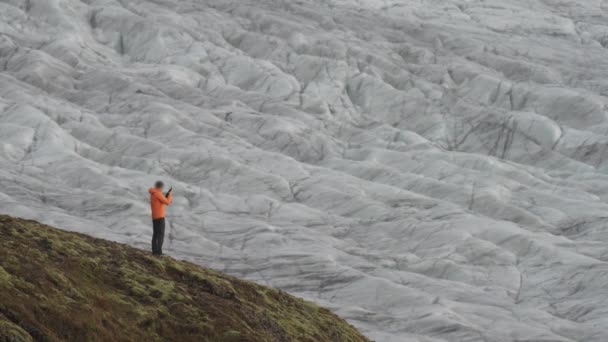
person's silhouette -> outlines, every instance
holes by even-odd
[[[172,193],[172,187],[165,195],[163,192],[164,185],[162,181],[157,181],[154,187],[149,189],[150,197],[150,202],[152,214],[153,224],[152,251],[153,255],[162,255],[162,247],[164,239],[165,223],[165,219],[166,213],[165,206],[171,204],[173,196]]]

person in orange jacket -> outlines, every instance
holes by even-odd
[[[164,206],[170,205],[173,197],[172,192],[172,187],[165,195],[163,192],[164,185],[162,181],[157,181],[154,187],[149,189],[150,197],[150,202],[152,214],[153,225],[152,252],[155,255],[162,255],[162,247],[164,239],[165,223],[166,210]]]

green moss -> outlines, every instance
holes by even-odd
[[[11,275],[1,266],[0,267],[0,285],[6,284],[7,285],[9,284],[11,279]]]
[[[20,327],[9,321],[4,319],[0,315],[0,342],[32,342],[33,340],[31,336],[24,330]]]
[[[233,330],[229,330],[225,332],[222,335],[221,341],[224,342],[236,342],[244,340],[242,334],[238,331]]]
[[[328,311],[279,291],[241,280],[185,262],[166,257],[156,258],[146,252],[123,245],[59,230],[33,222],[0,215],[0,342],[41,340],[54,341],[97,341],[116,340],[117,331],[123,341],[254,341],[351,342],[368,341],[351,326]],[[19,322],[20,327],[11,322]],[[10,321],[2,317],[11,317]]]

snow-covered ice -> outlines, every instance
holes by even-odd
[[[237,0],[0,0],[0,211],[148,249],[151,236],[147,189],[158,178],[175,188],[176,200],[170,209],[165,250],[173,255],[285,290],[331,308],[378,342],[431,341],[557,341],[608,342],[608,0]]]

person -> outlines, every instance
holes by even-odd
[[[153,227],[152,248],[152,253],[155,255],[162,255],[162,247],[164,239],[165,223],[166,210],[165,206],[170,205],[172,201],[173,197],[171,188],[165,195],[163,192],[164,185],[162,181],[157,181],[154,187],[149,189],[150,197],[150,202],[152,214]]]

